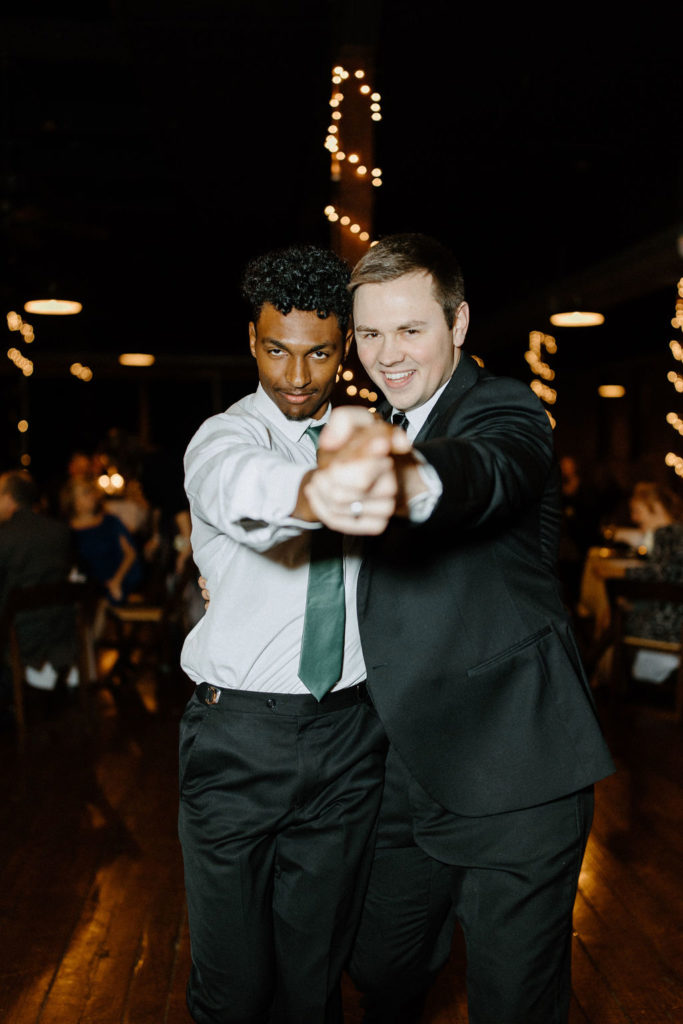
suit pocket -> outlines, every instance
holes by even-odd
[[[474,666],[468,670],[467,674],[471,677],[487,671],[498,664],[504,662],[530,647],[532,647],[538,643],[553,632],[551,626],[547,625],[515,643],[504,650],[499,652]]]
[[[190,766],[196,753],[201,732],[211,710],[208,706],[200,702],[193,696],[187,706],[180,723],[179,747],[179,786],[181,795],[187,779]]]

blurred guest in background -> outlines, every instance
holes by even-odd
[[[62,507],[71,527],[78,562],[87,577],[100,583],[104,588],[110,601],[115,604],[122,604],[129,594],[136,590],[142,582],[141,564],[129,533],[119,518],[105,512],[103,506],[105,496],[94,480],[85,478],[74,478],[68,482],[62,493]]]
[[[683,582],[683,502],[673,491],[655,483],[641,482],[636,484],[630,502],[631,518],[638,528],[636,532],[616,529],[614,540],[622,539],[647,551],[647,557],[637,566],[626,567],[623,571],[627,578],[676,582]],[[635,603],[627,618],[627,630],[632,635],[658,640],[678,642],[683,622],[683,606],[666,602],[640,601]]]
[[[564,590],[565,602],[572,611],[576,609],[579,597],[582,571],[589,548],[599,540],[599,512],[595,494],[586,484],[579,470],[578,463],[574,456],[566,455],[559,459],[561,478],[561,497],[562,519],[558,560],[558,571]]]
[[[624,577],[648,581],[683,582],[683,501],[668,488],[652,482],[640,482],[635,485],[629,504],[631,517],[636,527],[610,527],[609,532],[610,541],[630,548],[631,557],[600,557],[599,549],[593,549],[593,556],[588,560],[581,594],[590,598],[595,614],[596,662],[592,685],[597,687],[609,679],[612,668],[612,657],[609,602],[604,585],[604,579]],[[649,600],[639,600],[630,605],[624,627],[628,635],[652,640],[678,643],[683,623],[683,606],[672,602]],[[660,651],[638,650],[631,670],[635,678],[662,683],[678,665],[678,656]]]
[[[34,482],[26,471],[10,471],[0,475],[0,618],[6,609],[10,595],[15,588],[58,582],[68,579],[71,561],[69,530],[64,524],[33,511],[39,494]],[[17,633],[23,660],[28,667],[27,678],[32,685],[46,689],[54,688],[59,671],[72,665],[74,657],[74,620],[70,609],[52,608],[22,613],[17,622]],[[2,655],[0,670],[2,677],[2,704],[9,703],[9,675],[6,650]]]

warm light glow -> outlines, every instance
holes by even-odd
[[[365,77],[365,71],[360,69],[355,71],[355,76],[357,79],[361,79]]]
[[[27,420],[23,419],[17,423],[17,428],[20,433],[24,433],[28,431],[29,425]]]
[[[363,84],[360,88],[360,92],[365,95],[366,95],[370,92],[370,88],[367,84]]]
[[[154,364],[155,360],[155,356],[147,353],[124,353],[119,356],[119,364],[126,366],[150,366]]]
[[[24,376],[30,376],[33,372],[33,365],[32,361],[23,356],[21,352],[17,348],[13,347],[7,351],[7,356],[14,364],[19,369],[20,369]]]
[[[374,402],[378,399],[378,395],[375,391],[370,391],[368,395],[368,397],[369,401]]]
[[[372,185],[375,187],[381,187],[383,181],[379,178],[373,178],[372,181]]]
[[[371,99],[374,101],[380,101],[381,99],[381,95],[377,92],[375,92],[371,94]]]
[[[360,231],[360,225],[356,223],[355,223],[350,226],[350,229],[351,233],[358,234]]]
[[[23,322],[21,317],[14,311],[10,311],[7,315],[7,323],[9,331],[15,331],[20,330],[21,326]]]
[[[374,121],[381,121],[382,119],[382,115],[378,113],[373,113],[370,118]]]
[[[355,164],[359,162],[359,158],[358,154],[354,153],[350,153],[352,154],[349,154],[348,159],[350,163]]]
[[[554,404],[557,396],[556,391],[545,385],[539,379],[535,379],[530,382],[530,387],[541,400],[549,404]]]
[[[582,327],[604,324],[605,316],[597,312],[577,311],[571,312],[561,312],[550,316],[550,321],[554,326],[569,327]]]
[[[22,466],[27,467],[31,464],[31,456],[25,453],[21,455],[20,461]]]
[[[343,379],[349,381],[353,379],[354,375],[353,371],[349,369],[343,372]]]
[[[346,393],[350,396],[352,397],[356,395],[358,391],[357,387],[355,385],[351,385],[346,388]]]
[[[625,390],[624,386],[616,384],[604,385],[599,386],[598,391],[600,397],[607,398],[622,398],[625,394]]]
[[[351,221],[350,219],[347,215],[343,215],[340,220],[341,224],[345,226],[349,225]]]
[[[367,231],[364,231],[359,234],[359,239],[362,241],[368,241],[369,239],[369,235]]]
[[[359,165],[356,169],[357,174],[362,176],[366,174],[367,173],[367,169],[368,168],[363,165]]]
[[[121,489],[124,485],[124,478],[118,473],[113,473],[110,478],[111,485],[116,489]]]
[[[25,312],[44,315],[73,315],[79,313],[82,309],[82,305],[79,301],[52,299],[38,299],[29,301],[24,304]]]
[[[379,168],[373,168],[371,172],[373,176],[380,177],[381,177],[382,173],[381,169]]]
[[[324,211],[325,215],[329,216],[330,214],[335,212],[335,206],[330,204],[325,207]]]

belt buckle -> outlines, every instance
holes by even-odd
[[[215,705],[219,702],[221,694],[220,689],[214,686],[208,685],[206,693],[203,699],[205,704],[210,705]]]

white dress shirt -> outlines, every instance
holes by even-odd
[[[443,486],[437,472],[424,458],[419,451],[415,449],[413,453],[418,462],[420,474],[425,485],[425,491],[409,500],[408,507],[410,521],[417,523],[425,522],[431,515],[443,491]],[[414,441],[449,382],[450,378],[423,405],[411,410],[406,413],[392,406],[392,415],[397,414],[406,416],[407,422],[404,428],[410,441]]]
[[[185,639],[181,659],[182,668],[192,680],[229,688],[279,693],[309,693],[298,675],[308,575],[310,531],[320,527],[291,517],[303,475],[317,463],[314,443],[305,433],[308,427],[326,422],[329,410],[321,420],[288,421],[259,385],[258,390],[205,422],[194,435],[185,454],[185,485],[192,515],[192,546],[195,563],[208,582],[211,598],[208,610]],[[342,676],[335,689],[351,686],[366,679],[356,612],[356,586],[360,563],[358,539],[344,537],[344,575],[346,599],[346,632]]]

